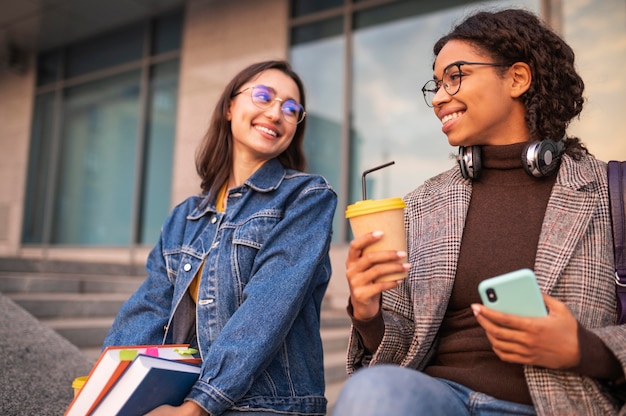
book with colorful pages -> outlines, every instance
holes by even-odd
[[[139,354],[131,363],[104,397],[94,411],[92,416],[137,416],[145,414],[164,404],[175,406],[181,405],[198,378],[200,373],[200,365]]]
[[[110,346],[104,349],[89,373],[83,386],[75,396],[65,412],[64,416],[87,416],[91,414],[98,404],[134,359],[139,355],[143,355],[157,357],[194,364],[198,364],[202,361],[196,357],[197,350],[189,348],[188,344],[171,344],[166,345],[124,346]]]

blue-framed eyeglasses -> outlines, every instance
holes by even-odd
[[[283,99],[276,97],[276,93],[273,88],[263,85],[256,85],[244,89],[232,95],[231,99],[247,91],[250,91],[251,101],[258,107],[262,109],[266,109],[272,106],[275,101],[278,101],[284,118],[288,122],[298,124],[305,118],[306,112],[301,104],[292,99],[283,100]]]

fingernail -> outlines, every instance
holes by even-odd
[[[474,316],[478,316],[480,312],[480,307],[477,305],[473,304],[472,303],[471,308],[473,312]]]
[[[400,257],[406,257],[407,255],[406,251],[397,251],[397,256]]]
[[[411,266],[411,264],[409,263],[403,263],[403,267],[405,270],[409,270]]]
[[[375,230],[377,231],[373,231],[372,234],[375,237],[379,237],[383,235],[384,233],[384,232],[380,230]]]

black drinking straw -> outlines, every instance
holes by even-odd
[[[365,177],[367,174],[391,165],[395,164],[395,161],[391,161],[382,165],[366,170],[362,173],[362,188],[363,200],[366,200],[366,182]]]

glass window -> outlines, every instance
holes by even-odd
[[[585,143],[592,154],[604,161],[615,160],[626,160],[626,141],[623,134],[615,127],[616,122],[621,119],[626,111],[623,95],[626,90],[626,81],[623,75],[623,70],[626,66],[626,8],[623,0],[608,0],[590,3],[580,0],[573,0],[562,3],[563,15],[563,36],[576,54],[576,66],[585,83],[585,93],[586,101],[579,119],[573,122],[569,133],[578,137]]]
[[[37,86],[48,84],[58,80],[60,72],[60,51],[50,51],[39,55],[37,61]]]
[[[154,26],[152,44],[152,54],[158,54],[168,52],[179,49],[182,42],[182,36],[183,14],[183,10],[178,10],[170,14],[155,19]]]
[[[329,9],[343,6],[345,0],[317,0],[313,1],[309,0],[291,0],[291,17],[297,17]]]
[[[43,241],[46,201],[50,194],[48,174],[50,168],[52,149],[52,136],[48,133],[54,131],[54,93],[46,93],[36,97],[31,141],[29,152],[29,171],[27,187],[28,191],[26,195],[24,220],[23,225],[23,240],[27,243],[38,243]]]
[[[119,246],[155,243],[162,223],[170,208],[172,160],[175,129],[179,58],[183,13],[179,10],[157,18],[152,22],[142,22],[50,52],[43,52],[38,57],[37,86],[43,85],[35,99],[28,178],[24,213],[23,242],[33,244]],[[151,51],[144,47],[144,39],[153,39]],[[90,78],[76,77],[90,73]]]
[[[347,195],[346,204],[362,199],[361,175],[363,171],[393,160],[394,165],[368,175],[367,196],[373,199],[402,196],[411,191],[425,180],[454,165],[450,156],[457,151],[450,146],[433,111],[424,104],[420,89],[427,80],[432,78],[433,44],[464,16],[479,7],[496,9],[514,6],[539,11],[541,0],[490,1],[483,2],[444,0],[439,2],[391,1],[381,6],[367,6],[364,2],[352,16],[352,32],[347,34],[337,28],[333,36],[324,36],[326,19],[292,27],[291,59],[296,69],[303,77],[311,102],[307,109],[310,115],[305,144],[310,166],[328,178],[340,195]],[[343,212],[346,206],[339,206],[335,218],[346,226],[342,228],[335,226],[341,242],[349,233]]]
[[[79,43],[68,48],[67,53],[67,70],[66,77],[73,77],[97,70],[141,59],[143,50],[145,29],[143,24],[140,24],[127,27],[115,32]]]
[[[389,161],[396,161],[394,165],[368,175],[368,197],[373,199],[403,196],[427,179],[449,167],[454,163],[449,156],[457,150],[450,147],[432,110],[425,105],[421,96],[420,88],[427,80],[432,78],[433,45],[438,38],[447,33],[456,21],[478,7],[494,7],[494,2],[480,2],[423,13],[424,5],[411,2],[403,2],[368,11],[365,16],[355,15],[355,24],[363,27],[355,30],[353,36],[353,70],[351,148],[350,203],[362,198],[361,172]],[[538,8],[538,0],[531,0],[524,3],[527,8]],[[498,1],[497,6],[503,9],[514,2]],[[383,23],[374,26],[372,18],[381,16]]]
[[[62,138],[59,177],[53,223],[52,244],[98,245],[109,244],[116,245],[128,245],[131,238],[131,220],[136,160],[137,134],[139,115],[139,89],[140,71],[132,72],[68,89],[64,101]]]
[[[179,61],[175,60],[152,67],[148,120],[144,150],[144,158],[145,162],[144,171],[140,229],[139,234],[140,243],[153,245],[157,242],[161,226],[169,211],[170,199],[171,178],[176,120],[177,96],[178,87]]]
[[[343,78],[344,68],[345,41],[342,35],[342,19],[340,18],[295,29],[293,39],[299,40],[291,49],[291,63],[304,82],[306,91],[306,127],[304,146],[308,164],[308,171],[324,175],[335,189],[339,189],[341,181],[341,147],[342,128],[344,121],[344,98],[343,94],[344,84]],[[342,222],[343,208],[338,208],[334,220],[334,229],[338,230]],[[335,233],[334,238],[340,237]]]

